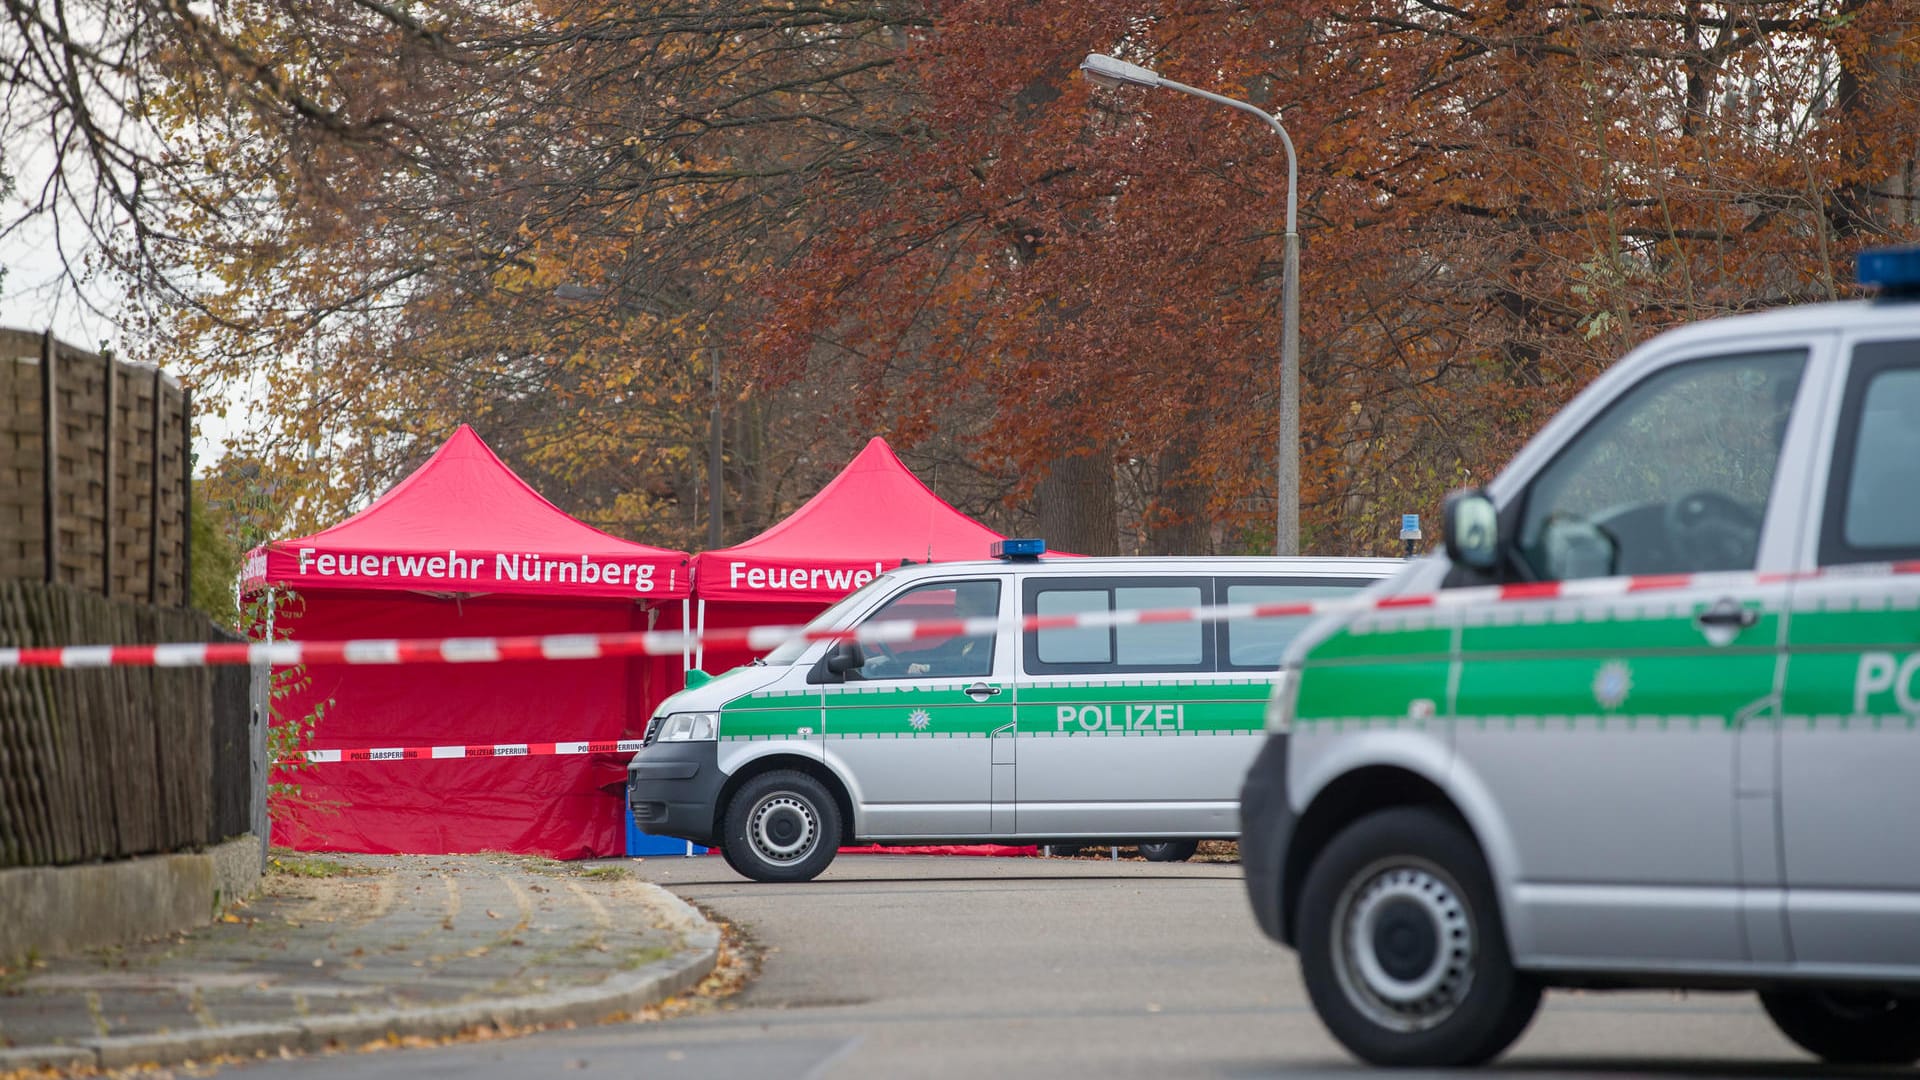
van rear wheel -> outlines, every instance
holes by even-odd
[[[749,779],[728,801],[722,825],[721,848],[728,864],[744,876],[761,882],[798,882],[814,879],[834,860],[841,838],[841,823],[838,805],[822,781],[801,771],[777,770]]]
[[[1331,1033],[1354,1055],[1375,1065],[1449,1067],[1478,1064],[1496,1057],[1520,1035],[1538,1006],[1541,988],[1512,965],[1489,873],[1473,838],[1453,820],[1425,807],[1396,807],[1362,817],[1335,836],[1312,864],[1301,891],[1296,935],[1303,975],[1314,1008]]]
[[[1166,842],[1142,843],[1137,845],[1137,849],[1146,860],[1157,862],[1174,862],[1185,861],[1191,858],[1198,852],[1198,841],[1168,841]]]
[[[1760,999],[1765,1010],[1783,1034],[1799,1046],[1831,1065],[1908,1065],[1920,1060],[1920,999],[1883,993],[1811,990],[1761,992]]]

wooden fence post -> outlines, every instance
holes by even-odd
[[[51,328],[43,332],[41,364],[42,467],[44,581],[54,583],[58,576],[58,559],[57,410],[58,394],[56,372],[58,348]]]
[[[161,471],[160,465],[162,409],[161,399],[163,385],[161,373],[157,365],[154,371],[151,408],[150,451],[150,511],[148,525],[149,538],[148,549],[149,562],[148,599],[149,604],[158,604],[159,570],[159,546]]]
[[[117,365],[110,350],[102,349],[105,377],[104,403],[105,415],[102,487],[103,507],[102,595],[110,599],[114,597],[113,576],[115,488],[115,449],[118,429],[116,421]]]
[[[181,595],[178,607],[187,608],[192,606],[192,475],[193,461],[191,441],[191,391],[183,386],[182,391],[181,421],[182,425],[181,457],[183,505],[182,509],[181,578]]]

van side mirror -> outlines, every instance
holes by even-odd
[[[828,673],[842,677],[849,671],[861,669],[866,661],[863,648],[858,641],[845,640],[833,643],[825,657],[825,668]]]
[[[1497,508],[1482,488],[1450,494],[1443,506],[1443,523],[1446,553],[1454,563],[1481,571],[1492,571],[1501,564],[1503,555]]]

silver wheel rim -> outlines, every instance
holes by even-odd
[[[1477,939],[1473,918],[1452,878],[1434,864],[1412,857],[1398,857],[1377,862],[1352,878],[1336,903],[1332,930],[1336,937],[1332,954],[1335,976],[1346,999],[1371,1022],[1395,1032],[1420,1032],[1437,1026],[1453,1016],[1472,988],[1477,958]],[[1431,959],[1414,971],[1392,971],[1379,954],[1376,941],[1385,918],[1423,920],[1434,941]]]
[[[754,804],[748,815],[748,836],[757,854],[771,863],[788,864],[804,859],[815,847],[819,833],[819,818],[814,808],[808,801],[788,792],[777,792],[764,797]]]

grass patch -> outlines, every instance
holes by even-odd
[[[676,954],[677,949],[664,946],[656,946],[647,948],[628,950],[620,955],[619,962],[622,969],[633,970],[666,959]]]
[[[633,876],[630,870],[624,866],[612,865],[601,865],[587,868],[581,872],[580,876],[591,879],[602,880],[627,880]]]
[[[323,858],[286,851],[275,851],[270,855],[268,869],[269,873],[305,878],[328,878],[347,875],[353,872],[344,864]]]
[[[572,873],[571,868],[565,862],[544,856],[497,851],[483,851],[476,854],[492,862],[512,866],[524,872],[551,877],[566,877]]]

